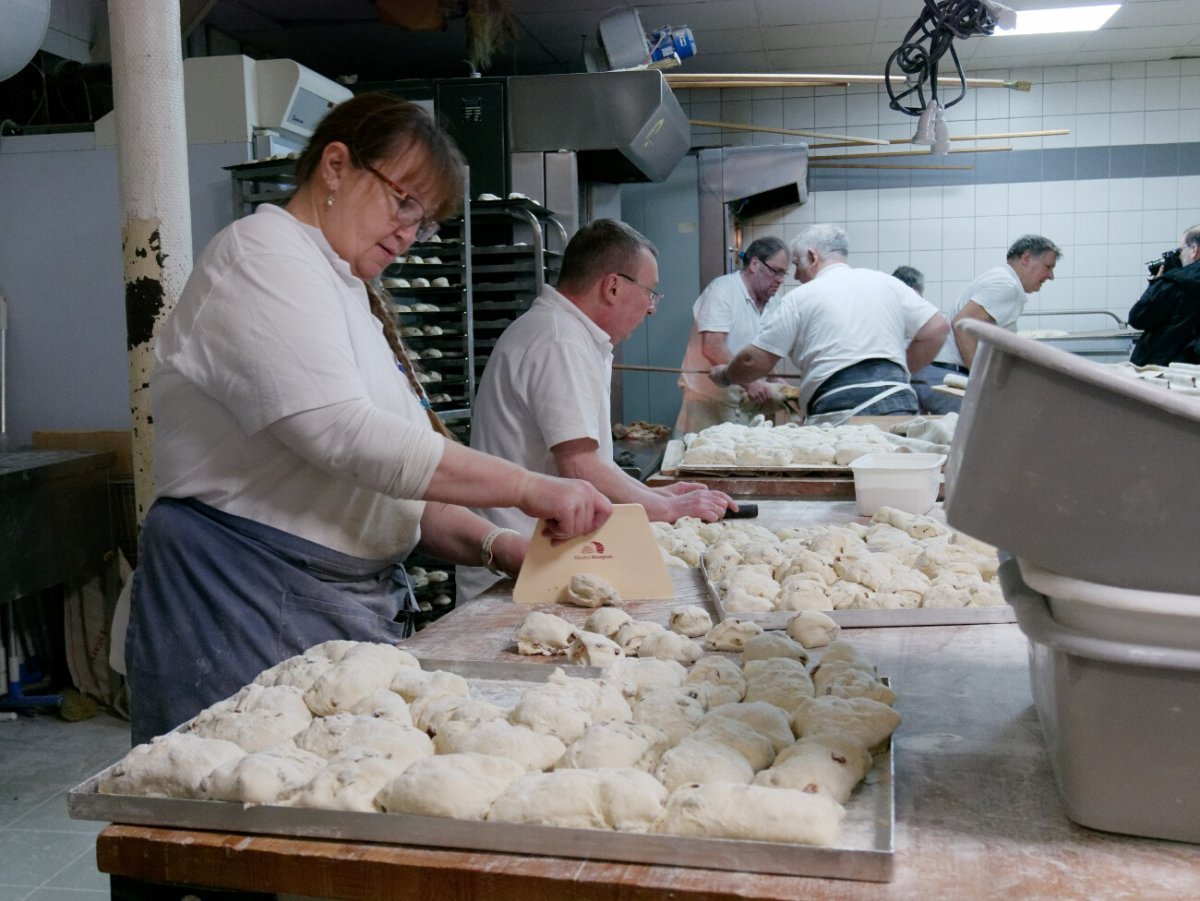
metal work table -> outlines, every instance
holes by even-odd
[[[139,879],[345,899],[398,899],[435,897],[541,899],[864,898],[1179,898],[1200,896],[1200,846],[1099,833],[1072,824],[1063,813],[1030,695],[1025,639],[1015,624],[843,630],[843,634],[874,659],[896,689],[904,721],[896,734],[896,844],[893,882],[884,884],[386,845],[110,825],[97,840],[100,870]],[[501,588],[437,621],[405,643],[409,650],[426,657],[515,661],[510,637],[528,609],[511,603]],[[674,602],[633,602],[628,607],[632,616],[664,622],[672,605],[702,602],[703,594],[693,571],[671,570],[680,594]],[[832,505],[810,502],[763,502],[760,518],[765,525],[819,520]],[[564,617],[579,620],[589,611],[562,607]],[[554,664],[547,657],[529,664]]]

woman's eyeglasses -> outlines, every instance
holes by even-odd
[[[371,165],[363,163],[363,167],[381,181],[390,191],[395,204],[393,218],[399,228],[409,228],[417,226],[414,241],[426,241],[438,231],[439,223],[428,217],[425,208],[417,198],[396,184]]]

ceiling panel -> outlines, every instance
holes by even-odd
[[[686,72],[784,72],[823,70],[878,74],[922,9],[921,0],[651,0],[635,3],[607,0],[507,0],[506,6],[517,25],[515,37],[503,45],[484,74],[529,74],[584,70],[583,50],[596,48],[599,19],[610,11],[636,9],[644,29],[688,25],[694,32],[697,54],[682,65]],[[466,75],[466,27],[462,18],[450,19],[444,32],[410,31],[379,23],[376,0],[214,0],[204,24],[239,41],[250,56],[288,56],[328,76],[357,74],[365,80]],[[1068,65],[1200,57],[1200,2],[1196,0],[1127,0],[1105,28],[1091,35],[956,39],[954,46],[964,63],[1002,68],[1008,65],[1028,66],[1031,59]],[[1014,9],[1087,4],[1096,0],[1009,0]]]

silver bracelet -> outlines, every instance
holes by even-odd
[[[498,527],[489,532],[483,540],[480,547],[480,557],[482,565],[492,573],[506,578],[508,574],[496,566],[493,553],[493,543],[503,534],[519,535],[518,531],[508,528]]]

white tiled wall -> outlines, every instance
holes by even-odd
[[[851,244],[851,264],[889,271],[904,263],[926,273],[926,297],[947,311],[973,276],[1003,261],[1008,244],[1025,232],[1041,233],[1065,250],[1054,277],[1034,298],[1027,310],[1108,310],[1123,319],[1145,285],[1145,262],[1174,246],[1184,228],[1200,222],[1200,175],[813,192],[807,204],[761,217],[749,227],[747,241],[762,234],[776,234],[788,242],[806,224],[825,220],[845,225]],[[1070,135],[979,142],[979,146],[1004,145],[1020,150],[1200,141],[1200,59],[1172,61],[969,73],[970,77],[1031,80],[1035,88],[1028,94],[996,88],[974,89],[947,112],[952,135],[1069,128]],[[888,95],[882,87],[679,91],[678,97],[691,118],[889,139],[912,135],[915,119],[888,109]],[[702,145],[742,145],[807,140],[811,147],[830,140],[693,127],[693,142]],[[1090,315],[1023,317],[1020,328],[1102,329],[1114,325],[1111,317]],[[812,148],[814,157],[864,151],[865,147],[820,149]]]

